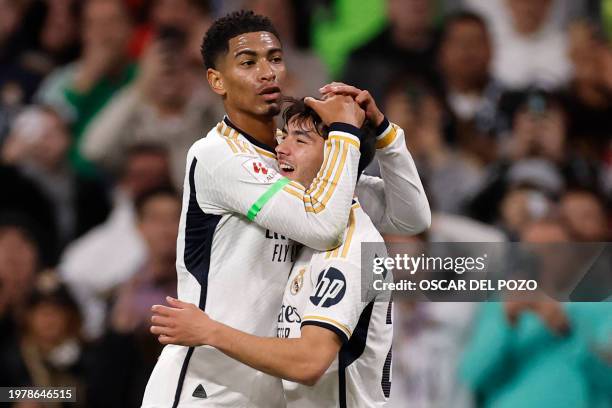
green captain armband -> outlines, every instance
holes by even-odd
[[[273,184],[266,192],[261,195],[251,207],[247,213],[247,217],[250,221],[254,221],[254,220],[265,204],[277,193],[286,185],[291,181],[288,178],[284,177]]]

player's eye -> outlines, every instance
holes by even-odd
[[[251,60],[245,60],[240,63],[241,66],[247,67],[251,66],[255,64],[255,61]]]
[[[284,59],[280,56],[275,56],[270,60],[274,63],[281,63],[283,60]]]

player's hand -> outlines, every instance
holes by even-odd
[[[359,128],[362,126],[365,119],[365,111],[354,101],[352,97],[343,95],[334,95],[324,100],[317,100],[311,97],[307,97],[304,101],[306,105],[315,111],[326,125],[330,125],[335,122],[340,122],[349,124]]]
[[[365,112],[368,120],[377,127],[384,121],[384,115],[377,106],[375,101],[371,94],[366,90],[362,90],[356,87],[339,82],[333,82],[326,85],[319,89],[319,90],[323,97],[324,100],[333,95],[346,95],[352,97],[355,101]]]
[[[152,323],[151,332],[158,337],[158,341],[163,344],[173,344],[187,346],[200,346],[209,344],[208,340],[213,331],[216,326],[216,322],[194,304],[183,302],[177,299],[170,297],[166,297],[167,301],[170,306],[156,305],[152,307],[153,315],[151,319]]]

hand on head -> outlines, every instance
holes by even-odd
[[[343,95],[351,97],[365,112],[366,118],[376,127],[380,125],[384,120],[384,115],[377,106],[375,101],[371,94],[366,90],[361,90],[353,86],[338,82],[333,82],[326,85],[319,89],[324,100],[335,95]]]
[[[354,101],[352,97],[344,95],[334,95],[323,100],[319,100],[309,97],[304,99],[305,104],[316,112],[324,123],[328,126],[335,122],[340,122],[349,124],[359,128],[362,126],[366,115],[363,109]]]

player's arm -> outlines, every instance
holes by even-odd
[[[367,90],[360,90],[352,86],[340,83],[332,83],[321,88],[322,95],[342,94],[351,96],[366,112],[366,117],[377,126],[377,156],[380,167],[382,179],[363,175],[358,183],[357,192],[361,205],[380,231],[390,233],[413,234],[419,233],[430,227],[431,221],[431,212],[427,198],[414,161],[406,146],[404,131],[396,125],[391,123],[378,108],[373,98]]]
[[[206,195],[198,195],[198,202],[205,213],[229,211],[242,214],[255,223],[288,237],[314,249],[325,250],[333,248],[338,245],[346,226],[356,183],[358,162],[360,157],[359,129],[365,117],[363,110],[349,97],[341,96],[325,101],[307,100],[307,104],[317,111],[324,122],[330,124],[330,132],[325,144],[324,163],[310,186],[306,187],[281,176],[272,169],[261,168],[261,163],[257,163],[257,156],[240,154],[222,158],[210,158],[214,163],[196,163],[194,185],[205,189]]]
[[[155,305],[153,311],[151,332],[157,336],[162,344],[177,344],[187,346],[199,346],[208,345],[216,348],[233,359],[273,376],[307,385],[314,385],[325,372],[336,357],[341,345],[340,338],[332,331],[314,326],[306,326],[302,328],[300,338],[286,339],[255,336],[225,325],[212,319],[195,305],[168,298],[168,302],[172,307]]]
[[[377,156],[382,178],[363,175],[357,187],[357,193],[359,197],[369,198],[360,200],[361,205],[380,231],[390,233],[417,234],[429,228],[431,223],[431,213],[428,201],[414,161],[406,146],[404,131],[396,125],[391,123],[385,118],[378,128],[377,137]]]

